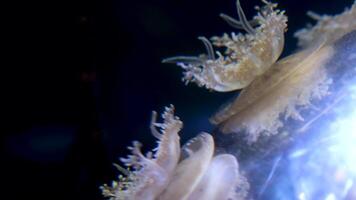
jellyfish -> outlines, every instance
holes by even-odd
[[[238,20],[225,14],[219,15],[232,27],[244,31],[209,38],[199,37],[206,49],[206,53],[198,56],[177,56],[165,59],[163,63],[175,63],[184,70],[183,79],[185,83],[193,82],[202,87],[219,92],[240,91],[239,95],[216,112],[209,120],[217,127],[211,134],[202,132],[181,147],[179,135],[183,123],[174,114],[174,106],[166,107],[162,115],[163,123],[156,123],[157,115],[154,111],[150,128],[153,136],[158,139],[158,147],[145,155],[140,151],[141,143],[135,141],[130,149],[133,154],[121,160],[127,168],[116,165],[122,174],[111,186],[105,185],[101,187],[104,195],[112,200],[129,199],[161,200],[170,199],[227,199],[342,199],[353,198],[356,178],[356,158],[347,154],[356,151],[354,130],[339,127],[351,127],[354,122],[343,118],[354,112],[356,96],[356,2],[342,13],[334,16],[319,15],[309,11],[308,16],[317,21],[316,25],[301,29],[295,33],[299,47],[296,52],[283,58],[279,58],[284,48],[284,34],[287,29],[287,17],[284,11],[277,9],[277,4],[262,0],[263,6],[256,7],[257,13],[252,19],[248,20],[238,0],[236,1]],[[327,166],[324,171],[315,166]],[[292,185],[285,177],[293,179]],[[327,184],[320,186],[321,180]],[[219,52],[213,48],[225,50]]]
[[[116,165],[124,175],[119,176],[119,181],[113,181],[112,186],[104,185],[101,187],[104,196],[108,197],[113,200],[177,200],[185,199],[189,200],[206,199],[240,199],[247,195],[248,184],[242,174],[239,174],[237,160],[233,155],[227,154],[214,155],[214,140],[210,134],[203,132],[189,141],[181,147],[178,133],[182,127],[182,123],[178,117],[174,115],[174,108],[172,105],[166,108],[162,115],[163,123],[156,123],[156,114],[154,111],[152,116],[151,129],[152,135],[158,139],[158,145],[153,152],[148,152],[145,157],[140,150],[141,145],[138,141],[133,142],[133,147],[129,147],[133,154],[120,160],[127,166],[132,168],[126,168]]]

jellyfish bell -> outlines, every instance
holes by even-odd
[[[190,141],[183,147],[183,151],[187,151],[188,155],[186,159],[182,160],[180,164],[177,167],[173,175],[172,180],[169,184],[166,189],[163,193],[158,199],[187,199],[198,185],[204,174],[208,168],[209,164],[211,161],[214,151],[214,144],[213,139],[208,133],[203,133],[198,136]]]
[[[255,80],[246,88],[241,93],[236,99],[228,104],[214,115],[210,120],[213,123],[218,125],[219,135],[226,134],[233,134],[243,136],[251,144],[259,141],[259,137],[267,137],[279,134],[304,134],[311,131],[312,127],[316,124],[320,127],[319,121],[328,116],[332,116],[340,102],[353,98],[356,76],[356,30],[352,30],[338,39],[332,44],[324,45],[324,42],[295,54],[287,57],[278,62],[263,75]]]
[[[252,20],[248,21],[241,7],[239,0],[236,2],[239,21],[224,14],[220,15],[224,20],[235,28],[241,29],[247,33],[244,34],[240,33],[236,35],[235,33],[227,34],[225,33],[221,36],[217,36],[211,37],[210,41],[204,37],[198,37],[202,41],[207,49],[207,53],[196,57],[192,56],[178,56],[165,59],[162,62],[169,63],[175,63],[185,71],[183,74],[183,81],[187,83],[194,82],[199,86],[212,90],[222,92],[232,91],[243,88],[250,84],[256,77],[264,73],[278,59],[282,52],[284,45],[284,35],[287,25],[287,18],[284,12],[274,8],[278,5],[263,0],[264,6],[261,8],[257,6],[257,13]],[[216,59],[213,47],[224,48],[224,52],[216,51],[217,57]]]
[[[312,104],[312,98],[320,98],[328,94],[326,89],[331,84],[332,80],[327,78],[325,70],[322,67],[333,54],[333,49],[327,46],[323,46],[324,41],[314,47],[288,57],[276,63],[265,73],[261,76],[257,78],[246,88],[241,93],[236,100],[228,105],[210,119],[211,122],[219,125],[222,133],[236,133],[246,129],[246,138],[249,143],[256,142],[260,135],[265,135],[270,136],[278,133],[278,129],[283,126],[283,120],[280,119],[280,115],[285,114],[284,119],[292,118],[301,121],[305,120],[298,111],[296,107],[308,106]]]

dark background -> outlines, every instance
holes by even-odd
[[[14,1],[2,6],[4,16],[2,20],[3,45],[2,62],[3,89],[1,95],[2,102],[1,149],[1,199],[102,199],[98,186],[115,178],[117,174],[111,163],[118,162],[118,158],[127,155],[126,147],[133,140],[144,141],[145,149],[153,148],[155,143],[149,132],[150,115],[152,110],[162,111],[164,105],[175,104],[177,113],[185,123],[181,135],[183,142],[201,131],[209,131],[213,128],[206,120],[221,104],[236,94],[210,92],[192,85],[186,87],[181,81],[181,70],[173,65],[160,64],[162,58],[178,55],[196,55],[204,51],[203,45],[197,40],[198,36],[210,36],[235,31],[217,16],[222,12],[236,17],[235,0],[138,0],[134,1],[114,0],[87,0],[55,1]],[[321,13],[333,14],[342,12],[345,7],[351,5],[354,0],[289,0],[279,2],[279,8],[284,9],[289,18],[286,45],[284,55],[291,53],[296,47],[296,41],[293,37],[294,32],[312,20],[305,16],[306,11],[311,10]],[[261,3],[256,0],[241,0],[242,5],[249,19],[254,13],[253,6]]]

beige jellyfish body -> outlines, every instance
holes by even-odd
[[[193,193],[189,196],[189,200],[198,200],[217,199],[215,200],[222,199],[234,199],[234,191],[238,177],[238,165],[237,161],[235,157],[229,154],[222,154],[213,158],[209,167],[202,178],[200,182],[197,186]]]
[[[204,37],[198,37],[202,41],[207,49],[207,53],[196,57],[180,56],[164,59],[163,62],[175,63],[180,66],[185,70],[183,80],[187,83],[194,82],[199,86],[203,86],[208,89],[222,92],[235,90],[244,88],[248,85],[258,76],[264,73],[279,57],[283,49],[284,43],[284,33],[286,29],[287,18],[282,11],[273,9],[278,5],[266,1],[262,1],[265,5],[261,8],[257,7],[258,13],[252,20],[248,21],[241,7],[239,0],[237,0],[237,11],[240,21],[221,13],[221,17],[234,27],[246,31],[246,34],[238,33],[239,34],[231,33],[231,35],[225,34],[220,37],[216,36],[211,38],[212,43]],[[223,53],[216,51],[217,59],[212,45],[226,49]]]
[[[304,120],[297,108],[311,106],[312,99],[320,99],[328,94],[328,88],[332,82],[332,79],[328,77],[326,72],[323,66],[333,54],[333,49],[320,43],[314,47],[285,58],[279,61],[264,74],[255,80],[232,102],[215,114],[210,120],[213,124],[219,124],[220,128],[223,133],[236,133],[245,130],[247,134],[247,138],[249,142],[255,142],[260,135],[273,135],[278,133],[278,130],[283,124],[280,118],[283,114],[285,119],[291,118],[295,120],[303,121]]]
[[[119,176],[119,180],[113,182],[112,186],[105,185],[101,187],[103,195],[113,200],[186,200],[198,199],[213,200],[236,200],[245,198],[248,188],[248,183],[240,180],[246,180],[238,171],[238,164],[236,159],[233,155],[227,154],[222,154],[214,157],[214,141],[211,135],[207,133],[202,133],[190,140],[181,148],[178,133],[182,127],[182,122],[174,115],[172,106],[166,108],[162,116],[165,122],[161,123],[156,123],[156,113],[154,112],[151,124],[151,130],[153,134],[158,140],[159,144],[154,155],[150,151],[146,157],[140,151],[140,143],[134,141],[134,146],[129,148],[133,152],[128,158],[120,160],[127,166],[133,168],[133,170],[125,169],[123,167],[117,166],[124,175]],[[238,193],[236,188],[240,188]],[[157,127],[162,130],[156,130]]]
[[[171,181],[166,189],[159,199],[176,200],[183,200],[188,198],[189,196],[197,186],[207,170],[213,156],[214,150],[214,142],[211,134],[203,133],[198,136],[187,143],[184,148],[188,155],[186,159],[182,160],[175,171]]]

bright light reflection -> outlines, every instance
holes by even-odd
[[[331,193],[332,194],[330,194],[324,199],[327,200],[336,200],[336,196],[335,195]]]
[[[340,119],[334,122],[331,126],[331,134],[335,132],[335,137],[334,144],[329,149],[332,154],[340,156],[339,160],[343,165],[346,169],[354,175],[356,175],[356,109],[354,109],[348,117]],[[356,101],[354,106],[356,107]]]
[[[314,199],[334,200],[339,199],[348,199],[356,179],[356,84],[349,89],[350,93],[345,101],[332,111],[337,113],[336,118],[325,127],[324,132],[320,133],[320,139],[313,143],[303,143],[300,147],[290,154],[288,158],[294,163],[291,168],[291,172],[295,179],[296,197],[301,200]]]

